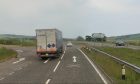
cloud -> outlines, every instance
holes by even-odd
[[[129,2],[132,0],[127,1],[129,0],[88,0],[86,5],[91,8],[93,8],[100,11],[107,12],[118,13],[130,11],[138,12],[139,13],[138,9],[139,11],[140,9],[138,8],[140,8],[139,4],[133,4]],[[132,1],[135,2],[134,0]]]
[[[0,11],[4,14],[10,15],[12,17],[35,17],[42,14],[44,10],[45,11],[50,11],[60,8],[66,8],[71,6],[72,5],[71,0],[0,0]]]

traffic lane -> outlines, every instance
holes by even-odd
[[[46,63],[45,63],[40,60],[37,61],[37,60],[25,68],[21,69],[22,70],[17,71],[11,75],[10,75],[4,79],[0,81],[0,84],[2,83],[11,84],[11,83],[14,84],[44,84],[48,78],[50,78],[53,72],[53,70],[59,59],[52,59],[54,60],[50,60]]]
[[[0,79],[9,75],[9,73],[15,72],[16,71],[21,68],[23,68],[27,66],[32,63],[35,59],[37,59],[35,52],[35,48],[33,47],[29,47],[31,48],[27,47],[25,48],[24,46],[24,48],[16,46],[9,46],[11,47],[7,47],[14,50],[18,52],[18,57],[17,58],[13,58],[8,60],[4,62],[1,62],[0,65]]]
[[[49,84],[74,84],[72,83],[79,84],[77,83],[82,84],[90,84],[88,83],[97,84],[104,84],[103,82],[97,73],[85,58],[81,52],[77,49],[73,47],[69,48],[68,47],[64,57],[59,66],[56,72],[54,73],[52,78]],[[76,56],[76,62],[73,62],[74,58],[73,60],[73,56]]]

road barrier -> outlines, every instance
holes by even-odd
[[[138,73],[140,73],[140,67],[139,67],[127,62],[116,57],[107,53],[95,48],[91,48],[94,50],[104,54],[112,58],[118,62],[127,66],[131,68]]]

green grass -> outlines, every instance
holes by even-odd
[[[140,40],[131,40],[127,41],[128,44],[131,45],[140,46]]]
[[[115,84],[140,84],[140,74],[136,73],[136,72],[129,68],[125,67],[126,71],[126,80],[121,80],[121,71],[122,65],[114,61],[114,60],[107,56],[101,53],[93,51],[90,51],[84,48],[82,48],[82,52],[83,51],[88,55],[90,59],[94,60],[97,65],[99,66],[111,77]]]
[[[106,47],[99,47],[97,48],[108,53],[119,58],[128,62],[136,65],[140,67],[140,50],[137,50],[125,48],[120,48]]]
[[[0,62],[3,61],[4,61],[11,58],[17,57],[17,52],[13,50],[4,48],[3,46],[1,49],[0,47]]]
[[[23,39],[13,38],[10,38],[6,39],[0,39],[0,44],[9,45],[14,45],[27,46],[35,46],[36,44],[36,43],[35,39]]]

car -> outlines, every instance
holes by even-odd
[[[121,40],[118,40],[115,42],[116,46],[125,46],[125,42]]]
[[[67,45],[67,47],[72,47],[72,43],[70,42],[68,42]]]

